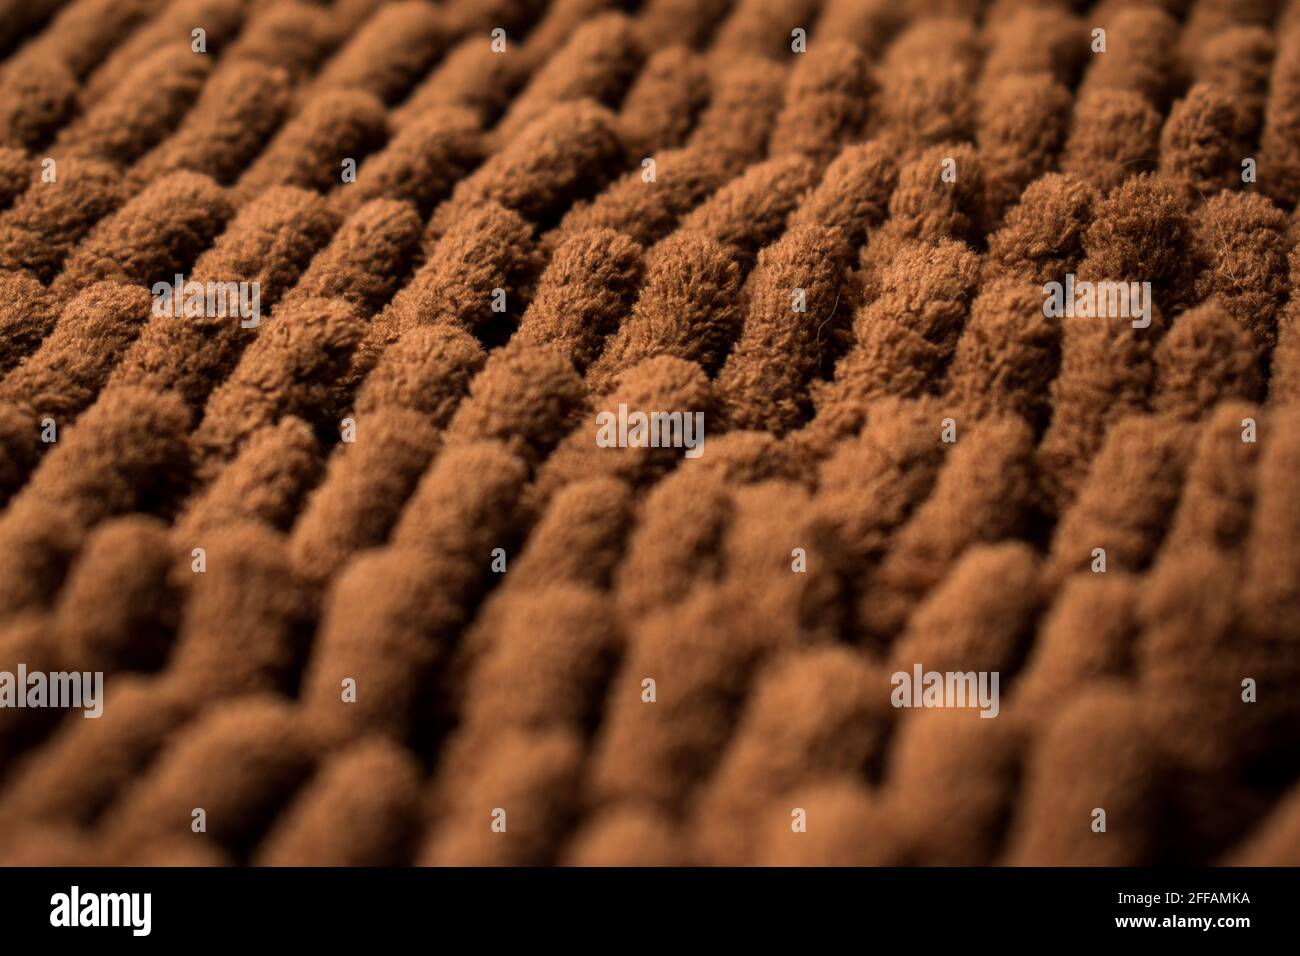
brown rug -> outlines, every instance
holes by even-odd
[[[445,0],[0,0],[0,864],[1300,864],[1300,294],[1300,2],[1213,0],[1077,4],[1047,0]]]

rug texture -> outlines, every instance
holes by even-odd
[[[0,864],[501,865],[1300,864],[1300,186],[1300,3],[1262,0],[1071,3],[1046,0],[397,0],[0,0]]]

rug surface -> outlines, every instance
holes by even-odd
[[[0,0],[0,864],[499,865],[1300,864],[1300,21],[1300,3],[1277,0],[993,0],[334,0]]]

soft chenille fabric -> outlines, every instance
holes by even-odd
[[[1300,1],[1220,0],[641,0],[53,0],[5,5],[0,22],[0,671],[103,671],[104,715],[0,707],[0,864],[495,865],[1300,864]],[[998,674],[999,710],[895,707],[895,674],[914,669]],[[598,414],[620,410],[703,415],[703,452],[598,443]],[[1046,283],[1150,282],[1150,320],[1045,312]],[[153,308],[155,283],[258,283],[260,321]]]

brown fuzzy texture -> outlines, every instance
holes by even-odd
[[[1255,349],[1264,356],[1276,345],[1278,317],[1288,288],[1286,277],[1286,258],[1289,245],[1286,216],[1258,194],[1222,192],[1212,197],[1197,211],[1193,237],[1194,253],[1205,266],[1195,280],[1195,293],[1200,302],[1218,297],[1238,325],[1249,333]]]
[[[341,180],[343,160],[351,159],[356,164],[382,144],[387,134],[385,111],[381,102],[370,94],[349,90],[322,92],[303,105],[239,178],[233,191],[238,201],[254,197],[264,190],[276,186],[294,186],[322,191]]]
[[[286,72],[276,67],[247,62],[234,64],[216,72],[205,86],[198,101],[177,130],[140,158],[131,168],[129,178],[135,184],[148,183],[171,171],[187,170],[208,175],[223,184],[229,184],[242,173],[286,115],[289,105],[289,82]]]
[[[324,759],[315,777],[303,787],[283,816],[277,819],[255,856],[255,864],[266,866],[393,866],[410,862],[409,842],[419,831],[419,767],[405,750],[381,740],[365,741]],[[336,834],[335,839],[322,842],[321,833]]]
[[[108,94],[63,131],[55,145],[74,155],[85,156],[127,166],[164,139],[194,104],[211,71],[209,60],[183,48],[159,50],[136,65]]]
[[[391,538],[394,544],[418,547],[449,559],[459,559],[475,569],[489,564],[492,546],[508,544],[513,520],[520,507],[517,496],[526,474],[526,465],[498,442],[464,443],[441,454],[420,481]]]
[[[34,41],[32,46],[51,58],[60,60],[80,78],[85,76],[161,6],[154,0],[127,0],[117,3],[100,0],[84,1],[61,6],[44,30]],[[29,5],[39,11],[43,3]]]
[[[58,636],[50,614],[33,611],[6,622],[0,630],[0,667],[13,674],[24,664],[39,672],[50,672],[58,667]],[[32,708],[20,710],[6,708],[0,727],[0,753],[8,767],[32,745],[40,743],[57,724],[60,714],[48,708],[40,712]]]
[[[1243,543],[1248,532],[1255,491],[1255,477],[1259,448],[1258,443],[1242,442],[1242,421],[1247,418],[1260,418],[1260,410],[1254,405],[1228,401],[1222,404],[1204,422],[1188,467],[1186,481],[1162,549],[1170,554],[1195,546],[1232,551]]]
[[[445,57],[412,92],[403,103],[390,112],[394,127],[399,129],[415,121],[426,113],[448,108],[463,109],[471,113],[482,125],[498,117],[512,94],[528,75],[519,58],[498,55],[478,36],[466,38],[448,52]]]
[[[1150,336],[1138,336],[1129,319],[1119,318],[1100,319],[1075,317],[1063,319],[1060,373],[1051,383],[1052,420],[1043,438],[1038,455],[1044,488],[1050,501],[1059,509],[1073,497],[1094,455],[1103,442],[1108,427],[1128,415],[1145,411],[1154,381],[1154,344]],[[1153,317],[1152,328],[1158,330],[1159,318]]]
[[[774,661],[755,678],[753,692],[730,745],[697,805],[694,829],[698,853],[703,861],[752,862],[756,846],[753,817],[769,800],[810,778],[853,773],[882,751],[890,716],[875,695],[887,683],[883,674],[844,648],[819,647],[796,651]]]
[[[1233,399],[1255,400],[1261,391],[1258,361],[1248,331],[1240,326],[1217,300],[1183,313],[1157,347],[1154,357],[1157,372],[1152,401],[1153,410],[1195,420],[1225,401]]]
[[[36,181],[0,218],[0,267],[14,271],[25,270],[47,285],[56,277],[67,258],[98,221],[116,211],[126,199],[119,172],[111,166],[94,160],[68,160],[54,167],[57,178],[54,182]]]
[[[891,229],[905,239],[936,241],[943,238],[967,240],[978,234],[985,212],[982,199],[984,192],[983,160],[980,153],[965,144],[950,146],[944,145],[930,148],[900,169],[898,184],[890,200]],[[956,179],[944,179],[946,173]]]
[[[739,271],[722,245],[693,230],[681,230],[660,244],[633,309],[588,372],[588,386],[596,393],[607,392],[617,374],[647,358],[663,354],[698,362],[705,370],[714,371],[740,330],[741,318],[737,304],[742,286]]]
[[[402,0],[381,7],[322,68],[313,85],[316,90],[355,90],[368,93],[389,104],[397,102],[428,69],[449,44],[451,29],[442,10],[424,0]]]
[[[82,824],[91,824],[150,761],[166,739],[192,717],[199,707],[186,686],[157,678],[126,675],[106,682],[106,693],[116,697],[116,706],[106,709],[102,719],[65,722],[12,776],[0,809],[0,819],[59,820]]]
[[[908,14],[901,6],[889,0],[825,0],[812,32],[821,36],[841,38],[855,44],[870,56],[879,55],[907,22]]]
[[[213,707],[171,741],[148,771],[123,792],[113,810],[115,820],[105,836],[112,846],[124,847],[191,835],[192,808],[204,808],[209,826],[199,842],[237,855],[261,837],[282,803],[311,775],[315,752],[308,735],[286,704],[272,696],[251,696],[222,707]]]
[[[739,173],[747,165],[762,159],[780,107],[785,71],[782,65],[765,60],[749,58],[729,63],[712,77],[712,96],[686,144],[706,149],[730,172]]]
[[[1259,142],[1259,162],[1268,172],[1261,181],[1261,191],[1283,206],[1293,206],[1300,197],[1300,158],[1297,154],[1297,147],[1300,143],[1300,107],[1297,103],[1300,92],[1300,27],[1293,26],[1279,38],[1271,74],[1263,128]]]
[[[40,344],[53,330],[57,322],[59,311],[37,279],[25,273],[6,271],[0,273],[0,373],[7,372],[38,348]]]
[[[889,833],[873,854],[878,862],[893,864],[967,866],[996,854],[998,841],[993,832],[1017,804],[1023,745],[1015,730],[999,720],[980,720],[958,710],[924,711],[899,726],[895,743],[897,762],[889,768],[876,812]]]
[[[137,336],[149,316],[150,298],[143,288],[103,281],[92,286],[65,307],[52,331],[39,348],[0,381],[0,402],[7,402],[30,410],[34,419],[48,415],[63,423],[69,423],[93,401],[107,381],[111,371]]]
[[[897,181],[898,170],[895,157],[888,141],[875,139],[867,143],[843,148],[826,169],[819,183],[794,211],[789,220],[789,227],[817,224],[839,229],[851,244],[857,245],[866,241],[867,235],[885,219],[888,213],[888,203]]]
[[[1097,207],[1094,220],[1083,239],[1085,257],[1079,266],[1079,278],[1092,280],[1141,279],[1152,283],[1157,303],[1171,308],[1189,299],[1189,280],[1196,267],[1191,260],[1192,222],[1189,214],[1190,198],[1179,182],[1163,176],[1137,175],[1111,192]]]
[[[516,318],[529,298],[541,260],[533,246],[531,228],[521,216],[495,203],[486,203],[468,212],[442,236],[418,271],[394,298],[390,308],[371,327],[363,351],[378,347],[413,328],[424,326],[446,326],[484,335],[490,327]]]
[[[597,812],[584,824],[563,851],[559,861],[562,865],[599,867],[640,866],[668,867],[689,865],[691,857],[680,829],[669,816],[647,807],[628,804]]]
[[[580,231],[591,228],[615,229],[644,246],[663,238],[687,216],[726,182],[725,171],[707,150],[696,147],[670,150],[646,157],[655,163],[653,179],[649,181],[649,167],[644,165],[615,182],[590,202],[576,204],[547,239],[553,243],[562,241]]]
[[[497,440],[514,455],[535,467],[541,463],[584,414],[587,404],[583,382],[567,358],[546,344],[512,343],[492,352],[483,368],[470,384],[468,393],[448,425],[445,437],[449,446]]]
[[[759,256],[744,324],[733,351],[718,376],[718,391],[727,420],[735,427],[759,428],[779,434],[798,425],[810,404],[807,385],[820,369],[823,352],[838,337],[845,312],[840,311],[842,285],[850,251],[839,231],[810,226],[796,228]]]
[[[333,380],[342,374],[364,330],[355,312],[344,301],[304,298],[281,311],[245,352],[227,380],[209,397],[202,422],[191,440],[201,476],[214,477],[221,464],[230,460],[254,431],[287,415],[309,416],[323,404],[330,388],[319,379]]]
[[[799,205],[806,191],[817,182],[817,168],[803,156],[787,156],[752,165],[746,171],[719,190],[682,220],[681,229],[698,231],[724,246],[745,273],[751,269],[760,250],[780,237],[790,216]]]
[[[1072,100],[1068,89],[1047,75],[1036,74],[1028,76],[1012,76],[997,81],[981,104],[977,137],[987,189],[985,220],[990,231],[999,224],[1006,209],[1020,197],[1026,186],[1052,169],[1065,143]]]
[[[22,149],[4,147],[0,147],[0,210],[7,208],[11,203],[27,189],[37,168],[35,164]]]
[[[987,283],[971,304],[969,315],[957,342],[948,371],[947,395],[964,411],[982,419],[1003,409],[1016,413],[1040,429],[1046,426],[1051,410],[1048,387],[1058,371],[1060,356],[1060,329],[1042,313],[1042,291],[1020,278],[1007,278]]]
[[[383,149],[363,162],[355,154],[346,156],[358,160],[356,181],[335,187],[334,208],[341,213],[351,213],[368,200],[380,198],[412,202],[423,216],[427,216],[436,204],[448,196],[455,183],[477,166],[484,153],[477,119],[469,111],[453,108],[432,109],[401,128]],[[340,168],[340,162],[330,165],[331,178]],[[344,156],[344,150],[335,150],[333,157]]]
[[[433,427],[444,427],[467,391],[471,377],[482,365],[485,357],[477,342],[462,330],[449,325],[432,325],[408,330],[395,345],[384,352],[374,370],[366,379],[358,395],[357,411],[363,413],[391,405],[419,411]]]
[[[645,269],[641,248],[631,239],[610,229],[587,229],[576,232],[557,248],[538,281],[534,296],[521,320],[516,337],[523,342],[546,343],[571,360],[579,372],[585,371],[604,345],[605,338],[614,331],[631,308]]]
[[[446,805],[444,822],[432,829],[416,861],[422,865],[450,866],[481,865],[541,865],[551,861],[556,850],[556,835],[574,811],[581,756],[581,740],[570,731],[503,732],[478,771],[467,776],[453,798]],[[500,841],[490,827],[496,810],[506,811],[506,824],[513,824],[511,841]]]
[[[800,58],[790,73],[783,107],[772,133],[768,151],[774,156],[792,153],[804,155],[823,166],[836,156],[840,148],[858,139],[867,120],[868,105],[873,92],[865,57],[851,45],[834,40],[818,44],[810,54]]]
[[[403,407],[382,407],[358,421],[358,439],[340,447],[330,458],[329,469],[321,484],[308,501],[293,528],[291,551],[298,574],[323,582],[339,570],[357,550],[381,543],[438,447],[438,435],[421,414]]]
[[[231,61],[246,60],[279,66],[288,70],[295,80],[300,80],[317,68],[323,59],[332,52],[337,42],[343,39],[338,30],[337,14],[299,0],[286,0],[286,2],[251,10],[247,26],[234,40],[223,55]]]
[[[1084,90],[1077,99],[1071,131],[1062,153],[1061,170],[1090,183],[1106,193],[1135,173],[1155,168],[1160,154],[1161,114],[1140,94],[1129,90],[1107,89]]]
[[[72,567],[55,609],[55,618],[60,628],[60,654],[64,659],[111,673],[120,670],[152,670],[164,664],[178,621],[185,593],[171,575],[175,563],[166,525],[155,517],[129,515],[105,522],[88,535],[83,550]]]
[[[127,76],[142,59],[160,48],[183,51],[192,56],[190,32],[196,23],[203,23],[208,35],[209,49],[214,52],[238,33],[243,24],[244,12],[238,0],[180,0],[173,4],[159,4],[151,10],[152,16],[114,48],[87,78],[84,93],[92,101],[103,97]]]
[[[558,447],[540,469],[533,495],[543,501],[566,483],[599,475],[618,477],[635,485],[651,484],[674,467],[682,458],[681,449],[662,447],[601,448],[594,442],[597,427],[594,414],[581,423]],[[683,413],[712,415],[716,406],[711,382],[701,368],[694,363],[669,356],[657,356],[629,369],[620,376],[609,394],[593,398],[593,408],[609,411],[624,403],[631,409],[647,410],[680,409]]]
[[[411,204],[377,198],[362,206],[346,219],[325,248],[317,255],[285,298],[285,309],[315,298],[331,298],[344,301],[360,314],[367,316],[379,310],[389,299],[407,273],[418,246],[419,218]]]
[[[557,52],[516,98],[492,133],[499,141],[506,144],[556,104],[588,98],[597,103],[616,105],[640,67],[641,54],[631,21],[621,13],[612,12],[593,17],[576,30],[567,44]]]
[[[868,401],[888,395],[913,396],[924,393],[931,382],[941,376],[957,345],[978,274],[978,258],[962,243],[945,239],[937,243],[907,243],[882,274],[880,295],[853,316],[854,346],[835,366],[835,381],[821,389],[817,396],[819,410],[829,405]]]
[[[960,17],[924,16],[916,19],[893,41],[876,72],[881,91],[878,99],[881,129],[911,147],[905,152],[911,158],[921,149],[941,143],[971,139],[976,124],[974,91],[979,43],[973,23]]]
[[[1144,858],[1157,849],[1159,828],[1155,818],[1153,798],[1159,791],[1162,766],[1153,734],[1145,728],[1139,700],[1123,684],[1098,682],[1093,689],[1080,693],[1063,706],[1028,755],[1021,816],[1014,825],[1006,849],[1008,864],[1034,865],[1065,857],[1084,865],[1127,865]],[[1104,840],[1090,828],[1094,808],[1105,809],[1107,828]]]
[[[1127,181],[1099,205],[1096,218],[1084,238],[1085,257],[1078,270],[1081,281],[1146,281],[1152,283],[1152,327],[1135,330],[1125,318],[1063,318],[1061,375],[1052,384],[1054,415],[1040,451],[1048,495],[1058,506],[1074,494],[1085,467],[1083,459],[1099,448],[1107,426],[1126,414],[1145,409],[1153,379],[1150,358],[1163,323],[1156,307],[1172,306],[1188,297],[1187,278],[1193,267],[1188,254],[1191,241],[1185,194],[1163,179],[1141,175]]]
[[[392,547],[364,552],[349,562],[339,575],[322,607],[318,632],[302,682],[303,710],[308,719],[342,737],[379,733],[401,740],[412,731],[433,668],[444,655],[449,632],[463,625],[467,613],[460,602],[440,591],[440,583],[432,574],[404,575],[399,571],[418,558],[420,551]],[[342,702],[343,680],[356,681],[356,701],[348,706]]]
[[[1096,190],[1086,182],[1069,175],[1049,173],[1031,184],[1025,189],[1016,205],[1007,212],[1001,228],[990,236],[984,264],[986,271],[993,274],[1024,273],[1027,279],[1036,284],[1062,280],[1066,273],[1072,272],[1083,257],[1083,237],[1090,225],[1100,198]]]
[[[592,795],[599,803],[646,801],[669,810],[682,804],[699,775],[700,766],[713,766],[730,736],[744,689],[757,658],[754,610],[727,606],[720,591],[709,588],[690,600],[645,617],[630,631],[623,663],[611,681],[603,726],[593,748],[590,784]],[[656,680],[656,700],[652,705],[642,701],[644,679]]]
[[[239,521],[259,521],[283,531],[298,512],[306,491],[316,483],[321,471],[319,445],[310,428],[299,418],[287,415],[274,425],[264,425],[250,435],[231,467],[225,470],[192,501],[176,522],[175,531],[178,542],[185,543],[199,540],[205,532]]]
[[[595,478],[570,484],[556,494],[538,520],[537,526],[511,571],[511,585],[520,588],[539,587],[563,583],[586,584],[596,588],[609,588],[613,570],[618,567],[623,556],[624,539],[633,518],[632,490],[616,479]]]
[[[299,277],[315,253],[326,245],[338,224],[319,199],[304,191],[287,188],[270,190],[241,209],[221,236],[196,260],[190,281],[258,282],[260,307],[270,310]],[[145,385],[177,392],[192,406],[199,406],[217,383],[230,373],[252,334],[231,317],[178,319],[168,314],[151,318],[112,376],[114,383]]]
[[[623,151],[617,132],[617,119],[607,110],[585,99],[553,105],[471,175],[461,180],[449,200],[435,212],[425,237],[427,242],[441,237],[472,209],[493,200],[534,223],[544,223],[562,214],[575,200],[593,193],[610,178],[611,164]]]
[[[190,421],[185,408],[174,396],[156,395],[137,388],[105,389],[96,402],[42,459],[23,488],[12,498],[0,524],[0,619],[28,607],[47,604],[60,587],[67,563],[84,535],[94,525],[115,515],[152,509],[167,510],[188,478],[189,468],[183,448]]]
[[[27,55],[17,62],[10,61],[0,80],[0,146],[32,150],[40,149],[47,144],[56,130],[73,117],[75,112],[79,90],[76,77],[60,60],[36,55]]]
[[[1162,560],[1151,575],[1138,610],[1144,633],[1135,645],[1136,671],[1143,680],[1162,692],[1146,706],[1154,730],[1167,733],[1170,724],[1181,724],[1195,732],[1166,741],[1164,747],[1191,781],[1258,761],[1262,749],[1254,742],[1272,724],[1281,738],[1295,744],[1295,700],[1283,696],[1267,711],[1241,707],[1241,675],[1259,673],[1259,693],[1272,693],[1296,676],[1295,662],[1286,648],[1265,637],[1270,627],[1294,627],[1294,608],[1255,608],[1251,602],[1262,594],[1246,592],[1238,613],[1244,620],[1236,624],[1233,607],[1222,599],[1236,588],[1239,565],[1233,556],[1193,548]],[[1240,821],[1217,819],[1197,807],[1194,792],[1170,795],[1193,833],[1213,847],[1243,835]],[[1234,802],[1254,789],[1245,782],[1225,783],[1223,794]],[[1207,695],[1204,706],[1196,707],[1197,698],[1215,686],[1232,687],[1233,693],[1218,701]]]
[[[492,741],[500,732],[566,730],[580,734],[600,708],[605,683],[621,641],[607,605],[608,598],[591,589],[560,583],[549,585],[534,583],[523,593],[502,594],[483,615],[484,631],[471,635],[466,650],[474,649],[461,664],[466,673],[460,726],[452,740],[440,787],[455,788],[463,777],[472,777],[484,754],[492,752]]]
[[[985,420],[970,427],[964,440],[960,436],[936,478],[930,497],[920,505],[900,531],[872,581],[873,589],[862,607],[865,629],[875,639],[886,639],[898,633],[927,591],[941,582],[963,551],[973,545],[1013,537],[1025,524],[1031,500],[1030,469],[1032,438],[1026,423],[1011,416]]]
[[[757,55],[775,59],[782,59],[788,56],[791,31],[797,27],[807,28],[811,26],[818,4],[810,0],[738,0],[720,26],[710,50],[712,55],[725,62],[740,54]]]
[[[1274,56],[1274,39],[1267,29],[1256,27],[1235,27],[1209,37],[1200,51],[1200,57],[1195,66],[1197,80],[1223,90],[1232,96],[1237,113],[1236,134],[1249,142],[1257,141],[1268,96],[1270,67]]]
[[[1234,98],[1229,94],[1207,84],[1196,84],[1171,110],[1161,135],[1160,171],[1169,176],[1186,180],[1197,192],[1208,195],[1221,188],[1230,188],[1240,181],[1240,160],[1247,148],[1237,138],[1239,119]]]
[[[183,680],[194,694],[224,698],[261,691],[282,690],[292,684],[302,666],[304,626],[311,620],[314,598],[309,588],[292,576],[284,536],[260,523],[237,522],[201,531],[195,545],[206,551],[206,571],[194,572],[169,669],[176,679]],[[181,543],[182,561],[190,552],[188,541]]]
[[[154,394],[136,387],[104,390],[90,409],[57,442],[10,508],[9,516],[18,517],[26,503],[45,509],[63,508],[85,527],[114,514],[146,509],[150,505],[165,507],[185,472],[184,456],[175,454],[191,423],[184,407],[174,396]]]
[[[1013,10],[1008,14],[989,18],[986,35],[990,42],[983,64],[983,82],[996,81],[1008,76],[1046,74],[1072,88],[1089,52],[1089,37],[1083,21],[1052,5],[1024,4],[1011,4]]]
[[[1026,721],[1052,711],[1059,701],[1078,695],[1082,689],[1110,678],[1126,679],[1132,671],[1132,646],[1140,627],[1137,617],[1139,578],[1119,573],[1094,574],[1089,571],[1075,574],[1062,582],[1039,625],[1038,636],[1019,677],[1013,704],[1018,720]]]
[[[1177,55],[1179,26],[1171,16],[1155,7],[1136,7],[1119,10],[1103,18],[1101,25],[1107,32],[1107,45],[1105,54],[1092,54],[1080,88],[1084,92],[1095,90],[1130,90],[1141,95],[1159,109],[1165,109],[1180,79]]]
[[[1261,450],[1256,478],[1255,503],[1245,553],[1246,563],[1241,601],[1243,608],[1253,609],[1248,628],[1257,639],[1275,635],[1295,635],[1300,619],[1300,586],[1296,574],[1300,566],[1300,549],[1295,534],[1300,518],[1300,509],[1288,481],[1300,457],[1300,443],[1294,431],[1286,429],[1284,424],[1288,409],[1280,409],[1267,420],[1277,431]]]
[[[658,48],[675,43],[680,43],[698,49],[710,40],[733,6],[732,0],[646,0],[637,18],[638,32],[647,46]]]
[[[321,485],[307,502],[291,534],[290,547],[297,574],[321,583],[334,575],[358,549],[382,543],[440,444],[438,429],[447,424],[457,404],[468,390],[472,374],[480,368],[484,358],[476,343],[464,333],[444,326],[413,330],[387,351],[363,385],[357,401],[354,440],[337,447]]]
[[[670,46],[657,52],[649,58],[624,98],[619,115],[620,136],[631,157],[651,156],[656,151],[682,146],[709,98],[708,78],[704,63],[698,55],[684,47]]]
[[[636,527],[629,533],[625,554],[615,571],[614,590],[625,613],[634,619],[657,607],[682,600],[699,584],[720,578],[722,569],[721,539],[730,519],[731,501],[726,484],[715,475],[683,469],[664,479],[646,495]]]
[[[887,550],[894,534],[930,493],[949,446],[936,440],[938,407],[928,402],[902,401],[890,398],[868,405],[867,421],[861,435],[838,445],[820,467],[816,507],[852,552],[859,555],[864,568],[879,560]]]
[[[159,179],[114,214],[100,221],[68,258],[63,270],[50,286],[51,295],[65,301],[99,280],[113,280],[149,286],[158,281],[171,281],[174,272],[183,272],[211,243],[233,211],[225,192],[209,178],[196,173],[178,172]]]
[[[1056,580],[1089,567],[1095,559],[1094,548],[1105,550],[1105,572],[1141,573],[1156,553],[1181,490],[1192,443],[1188,438],[1188,427],[1170,419],[1135,417],[1125,419],[1109,431],[1071,508],[1061,515],[1051,547],[1047,570],[1048,577]]]
[[[1296,864],[1300,673],[1300,299],[1298,11],[1273,0],[1112,0],[1086,8],[1053,0],[644,0],[274,0],[0,0],[0,669],[103,670],[106,708],[97,721],[44,708],[0,709],[0,864],[106,866]],[[915,668],[999,674],[999,716],[894,706],[895,673]],[[1151,282],[1153,322],[1046,315],[1047,282]],[[617,410],[704,415],[702,455],[671,446],[606,447],[598,414]],[[154,284],[258,283],[260,319],[153,312]],[[1243,677],[1258,681],[1258,701],[1241,702]]]

